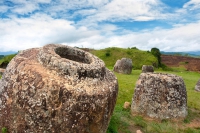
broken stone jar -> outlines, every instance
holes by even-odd
[[[118,90],[118,85],[117,80],[113,73],[106,68],[104,62],[95,56],[87,52],[67,46],[61,45],[50,44],[40,48],[35,48],[23,51],[14,57],[7,67],[5,72],[0,82],[0,127],[6,127],[9,132],[21,133],[25,132],[66,133],[105,133],[107,129],[116,101]]]

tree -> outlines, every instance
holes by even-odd
[[[158,67],[161,67],[161,54],[159,49],[157,48],[152,48],[151,51],[152,54],[157,58],[158,62]]]

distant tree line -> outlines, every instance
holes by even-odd
[[[0,59],[2,59],[4,56],[5,55],[0,55]]]

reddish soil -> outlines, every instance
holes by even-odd
[[[162,62],[162,63],[170,67],[178,67],[182,66],[186,68],[186,70],[191,71],[196,71],[200,72],[200,58],[187,57],[183,56],[166,55],[163,55],[161,56]]]

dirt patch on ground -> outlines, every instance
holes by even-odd
[[[200,118],[197,118],[193,120],[188,124],[187,123],[187,127],[192,128],[200,128]]]
[[[161,56],[162,62],[162,63],[170,67],[178,67],[182,66],[186,68],[186,70],[191,71],[196,71],[200,72],[200,58],[187,57],[183,56],[166,55],[163,55]]]

